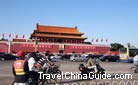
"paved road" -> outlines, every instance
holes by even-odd
[[[101,79],[89,80],[73,79],[67,79],[63,78],[62,83],[61,81],[60,85],[81,85],[79,84],[86,85],[93,85],[93,83],[98,83],[100,85],[109,85],[114,82],[114,84],[112,85],[125,85],[125,84],[127,85],[138,85],[138,75],[134,74],[132,78],[134,79],[109,79],[111,80],[107,79]],[[116,74],[121,74],[130,73],[130,69],[132,65],[133,64],[118,62],[100,62],[101,65],[106,69],[106,73],[108,73],[112,75],[113,77]],[[12,65],[13,61],[0,61],[0,85],[11,85],[11,84],[13,80],[12,69]],[[60,69],[61,69],[63,73],[70,72],[75,73],[79,73],[78,67],[80,63],[83,63],[81,62],[71,62],[67,60],[63,60],[59,62],[56,64],[60,64]],[[137,84],[136,83],[137,80]],[[126,83],[124,84],[122,83]]]

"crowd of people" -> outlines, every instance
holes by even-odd
[[[38,85],[38,80],[39,76],[38,71],[43,70],[47,70],[48,68],[49,67],[55,64],[52,62],[51,61],[49,58],[49,53],[45,53],[45,56],[38,60],[40,61],[37,61],[36,56],[37,58],[36,53],[37,52],[33,52],[26,55],[28,56],[26,58],[24,54],[22,51],[19,51],[17,54],[18,58],[19,56],[18,60],[16,60],[14,61],[12,69],[13,69],[14,80],[13,85],[21,85],[19,84],[24,85],[28,85],[28,79],[30,78],[32,80],[31,85]]]
[[[28,82],[29,78],[30,78],[32,82],[31,81],[31,85],[38,85],[38,80],[39,76],[38,72],[40,71],[44,71],[46,72],[48,71],[48,67],[49,68],[55,64],[52,62],[51,63],[50,54],[46,52],[45,55],[45,56],[38,60],[37,57],[36,52],[28,53],[26,57],[25,56],[23,52],[21,51],[20,50],[17,54],[18,58],[19,56],[18,60],[16,60],[14,61],[12,69],[13,69],[14,80],[13,85],[28,85]],[[98,63],[100,62],[97,62],[95,58],[93,59],[90,57],[88,57],[88,59],[86,63],[86,67],[89,69],[94,69],[96,73],[98,71],[98,67],[97,69],[96,65]],[[134,65],[137,65],[138,67],[138,55],[134,57]]]

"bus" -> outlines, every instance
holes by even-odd
[[[121,60],[125,60],[134,59],[132,58],[138,54],[138,48],[127,48],[129,47],[120,49],[119,53],[120,51],[120,58]]]

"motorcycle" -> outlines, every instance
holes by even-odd
[[[101,75],[105,74],[105,69],[100,66],[99,64],[95,64],[97,69],[97,71],[96,73],[94,68],[92,69],[90,69],[84,66],[84,64],[80,64],[79,66],[79,70],[81,73],[82,77],[85,75],[89,76],[88,75],[92,76],[92,75],[96,75],[97,77],[97,74],[101,74]],[[91,72],[93,74],[90,75],[90,74]]]
[[[132,73],[138,73],[138,65],[135,65],[130,68]]]

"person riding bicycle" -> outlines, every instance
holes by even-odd
[[[137,55],[133,58],[133,62],[135,66],[138,66],[138,55]]]
[[[50,58],[50,54],[49,53],[45,53],[45,56],[41,58],[39,61],[36,63],[36,69],[38,67],[40,72],[41,71],[42,73],[44,73],[44,74],[53,74],[54,73],[54,75],[56,74],[57,75],[60,74],[61,75],[61,71],[57,67],[56,69],[54,68],[55,67],[55,64],[52,62]],[[55,78],[50,78],[48,82],[47,79],[40,79],[40,81],[39,82],[42,82],[43,85],[45,85],[45,84],[47,85],[47,83],[49,83],[49,81],[52,83],[52,82],[59,83],[62,80],[59,78],[56,75]],[[53,85],[53,84],[50,84],[50,85]],[[53,81],[51,82],[51,80]],[[40,75],[41,76],[41,75]],[[49,85],[49,84],[48,85]]]
[[[36,67],[40,68],[39,69],[44,71],[45,70],[50,67],[54,65],[53,61],[52,63],[51,60],[49,57],[49,53],[45,53],[45,56],[42,58],[36,63]]]
[[[34,52],[30,53],[29,52],[29,57],[28,62],[29,70],[31,81],[32,79],[31,85],[38,85],[38,79],[39,75],[35,67],[36,59],[36,53]]]
[[[92,59],[89,55],[86,63],[86,67],[89,69],[94,69],[95,73],[97,73],[97,69],[95,59]]]

